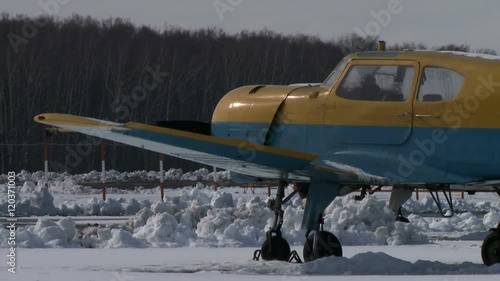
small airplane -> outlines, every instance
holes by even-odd
[[[275,215],[274,225],[267,233],[259,255],[264,260],[291,260],[293,253],[281,232],[284,213],[282,207],[296,193],[307,198],[301,227],[307,230],[303,252],[305,262],[328,256],[342,256],[341,242],[331,233],[323,230],[323,211],[335,198],[361,189],[363,194],[372,187],[393,186],[389,205],[397,214],[397,220],[407,221],[399,211],[415,188],[424,188],[430,191],[442,214],[449,215],[441,206],[439,194],[443,193],[451,208],[451,190],[477,191],[488,190],[500,194],[500,57],[467,53],[428,51],[386,51],[382,41],[378,51],[361,52],[349,55],[340,62],[322,84],[296,84],[283,86],[259,85],[240,87],[226,94],[217,105],[210,123],[190,121],[161,121],[154,126],[135,122],[118,123],[77,116],[53,113],[41,114],[34,117],[34,121],[60,128],[122,143],[231,171],[231,178],[242,182],[279,181],[276,198],[269,204]],[[481,251],[483,261],[487,266],[500,262],[500,223],[484,240]],[[285,186],[292,181],[296,182],[297,189],[285,198]]]

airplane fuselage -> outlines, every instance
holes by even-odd
[[[436,52],[409,52],[366,52],[346,57],[327,80],[320,85],[262,86],[248,86],[236,89],[229,93],[221,100],[214,113],[212,123],[212,135],[219,137],[244,140],[255,143],[318,155],[324,161],[334,161],[357,167],[368,173],[385,177],[396,183],[462,183],[486,180],[500,179],[500,69],[500,60],[468,57],[464,54],[451,54]],[[367,91],[380,92],[377,96],[348,96],[356,86],[347,85],[355,79],[354,70],[373,76],[378,85],[377,89]],[[396,92],[389,85],[398,84]]]

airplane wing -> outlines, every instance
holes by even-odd
[[[37,122],[88,135],[121,143],[216,167],[232,171],[241,174],[271,180],[282,180],[284,173],[289,180],[308,181],[312,175],[336,181],[358,182],[356,181],[380,183],[381,178],[376,176],[368,175],[361,170],[331,161],[318,161],[322,159],[317,155],[272,147],[234,139],[227,139],[206,135],[149,125],[135,122],[120,123],[64,114],[48,113],[35,116],[34,120]]]

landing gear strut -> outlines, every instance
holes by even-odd
[[[490,230],[491,232],[485,239],[482,245],[481,249],[481,253],[482,259],[484,264],[489,266],[500,262],[500,222],[497,227]]]
[[[270,201],[269,207],[274,211],[275,219],[272,227],[266,234],[266,239],[261,249],[254,252],[254,260],[258,260],[261,258],[265,260],[297,261],[298,263],[302,262],[296,251],[290,251],[290,247],[286,240],[282,237],[281,228],[283,221],[283,214],[282,205],[291,199],[296,193],[301,192],[307,195],[307,199],[302,224],[302,228],[307,230],[303,253],[305,261],[312,261],[319,258],[331,256],[342,256],[342,248],[338,239],[331,233],[323,230],[323,213],[326,208],[339,194],[341,188],[338,184],[334,184],[327,182],[312,180],[309,184],[306,192],[303,187],[297,189],[284,199],[285,182],[280,181],[277,192],[276,199]]]
[[[342,256],[342,249],[341,244],[338,239],[334,234],[323,230],[323,213],[326,208],[339,194],[341,187],[337,185],[320,181],[311,181],[308,194],[302,227],[307,229],[306,240],[303,251],[303,255],[306,262],[315,260],[323,257],[334,256]]]
[[[298,189],[284,199],[284,197],[286,182],[280,180],[278,187],[276,198],[275,200],[270,200],[268,206],[273,210],[275,217],[273,225],[266,233],[266,238],[260,250],[254,251],[254,260],[258,260],[261,258],[267,261],[271,260],[290,261],[295,260],[300,263],[301,261],[296,251],[291,251],[289,244],[282,236],[281,229],[283,222],[283,216],[284,212],[282,208],[282,205],[292,198],[298,191]]]

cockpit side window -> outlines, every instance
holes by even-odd
[[[465,78],[464,76],[454,71],[445,68],[437,67],[425,67],[422,72],[420,87],[417,100],[421,102],[434,102],[451,100],[456,96],[464,84]]]
[[[328,88],[331,88],[335,83],[338,79],[349,61],[349,58],[346,57],[340,62],[338,64],[332,72],[328,77],[323,83],[324,86]]]
[[[351,100],[375,101],[402,102],[408,100],[411,94],[411,89],[414,76],[414,67],[410,65],[353,65],[341,83],[337,90],[337,96]]]

